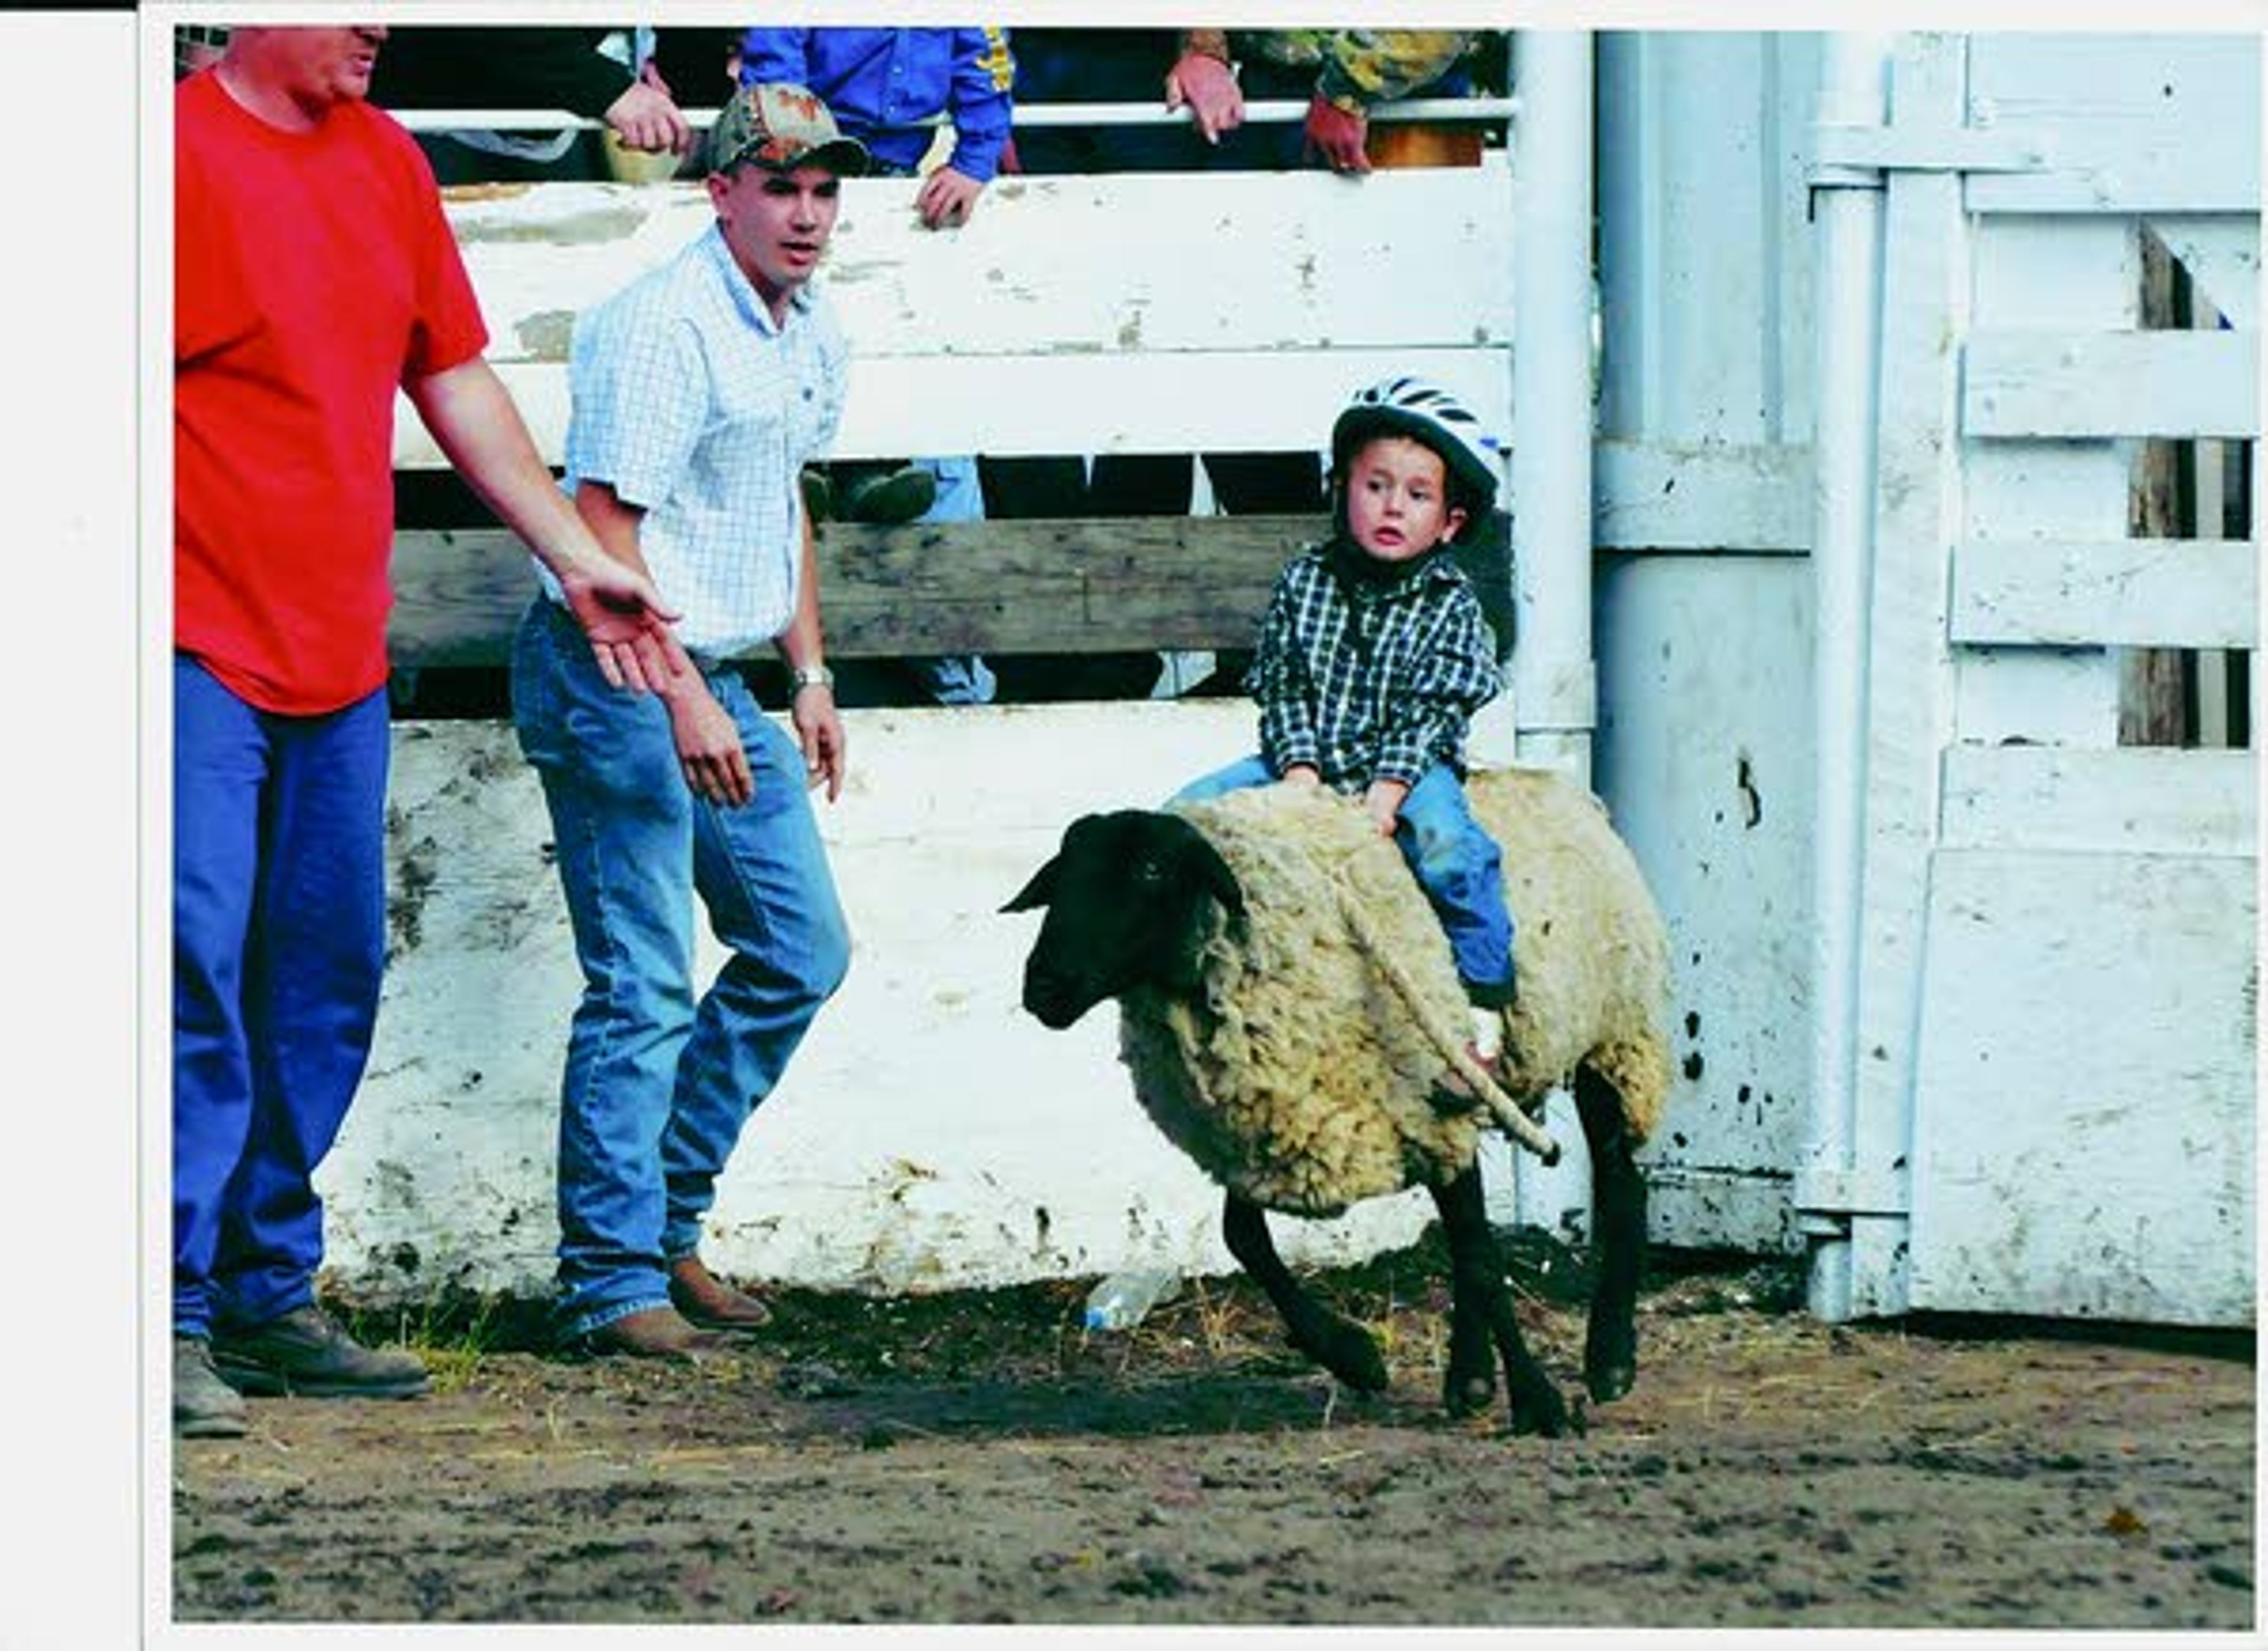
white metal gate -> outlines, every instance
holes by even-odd
[[[1821,127],[1822,184],[1880,191],[1881,280],[1864,613],[1850,642],[1863,706],[1849,769],[1856,853],[1847,903],[1819,918],[1852,940],[1846,1024],[1824,1023],[1821,1115],[1796,1198],[1817,1249],[1813,1305],[1832,1317],[1936,1308],[2231,1325],[2253,1320],[2257,821],[2255,752],[2119,746],[2119,649],[2257,646],[2257,528],[2235,540],[2138,538],[2128,510],[2140,438],[2257,438],[2260,48],[2247,37],[1900,36],[1889,50],[1886,122]],[[2206,332],[2140,328],[2142,235],[2163,241],[2228,324]],[[1836,768],[1822,751],[1822,818]]]

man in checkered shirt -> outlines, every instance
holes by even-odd
[[[770,1316],[762,1303],[710,1274],[696,1249],[725,1159],[848,967],[849,934],[806,790],[822,782],[832,802],[844,779],[845,737],[823,659],[812,534],[796,479],[833,441],[843,400],[848,350],[838,321],[810,282],[836,222],[842,177],[864,173],[867,155],[806,88],[776,82],[741,88],[718,117],[706,183],[717,221],[680,254],[579,318],[572,341],[566,487],[606,550],[648,573],[683,615],[677,634],[695,666],[647,699],[608,692],[549,584],[522,622],[512,660],[512,701],[522,749],[541,777],[585,989],[571,1028],[562,1092],[556,1322],[565,1350],[686,1358]],[[792,740],[763,715],[731,660],[770,642],[792,670]],[[694,893],[730,955],[697,1004],[692,986]]]
[[[1279,577],[1263,622],[1250,682],[1260,710],[1261,751],[1188,785],[1173,800],[1197,801],[1227,791],[1282,781],[1359,795],[1379,832],[1394,838],[1441,920],[1472,1009],[1471,1053],[1491,1069],[1501,1055],[1502,1012],[1513,999],[1511,919],[1506,910],[1499,847],[1472,816],[1462,785],[1469,719],[1501,686],[1493,638],[1475,591],[1450,554],[1449,541],[1489,513],[1498,484],[1491,446],[1470,412],[1436,386],[1404,376],[1361,390],[1336,419],[1332,434],[1334,537],[1290,562]],[[1463,1088],[1453,1073],[1443,1087]]]

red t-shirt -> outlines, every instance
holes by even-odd
[[[175,160],[175,640],[244,700],[269,711],[315,715],[353,703],[384,683],[393,523],[392,441],[397,387],[477,357],[488,337],[424,157],[396,122],[359,101],[337,105],[313,133],[280,131],[249,114],[207,70],[177,88]]]

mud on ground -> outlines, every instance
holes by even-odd
[[[1641,1304],[1639,1386],[1566,1440],[1510,1437],[1503,1413],[1451,1422],[1439,1408],[1446,1269],[1432,1243],[1316,1279],[1325,1296],[1378,1329],[1395,1379],[1383,1396],[1350,1394],[1289,1351],[1266,1304],[1246,1282],[1206,1279],[1127,1335],[1086,1336],[1078,1284],[893,1300],[787,1294],[767,1334],[695,1367],[543,1357],[529,1311],[490,1303],[411,1327],[436,1363],[436,1392],[404,1404],[256,1400],[247,1438],[174,1445],[174,1612],[177,1621],[1284,1624],[2250,1628],[2255,1623],[2255,1377],[2252,1338],[1971,1322],[1826,1327],[1802,1316],[1794,1267],[1662,1260]],[[1572,1397],[1581,1355],[1580,1265],[1528,1246],[1513,1267],[1528,1340]]]

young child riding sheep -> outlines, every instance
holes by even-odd
[[[1470,1056],[1493,1077],[1502,1053],[1502,1014],[1513,1000],[1513,927],[1505,900],[1500,847],[1473,817],[1463,786],[1469,719],[1500,687],[1494,640],[1476,593],[1448,549],[1457,534],[1484,519],[1497,494],[1497,463],[1476,416],[1440,387],[1405,375],[1360,390],[1337,416],[1331,433],[1334,534],[1282,570],[1263,621],[1249,684],[1260,708],[1260,751],[1185,786],[1172,800],[1182,804],[1279,781],[1359,796],[1375,829],[1394,840],[1445,929],[1470,1010]],[[1470,1091],[1453,1070],[1441,1085],[1455,1095]]]

